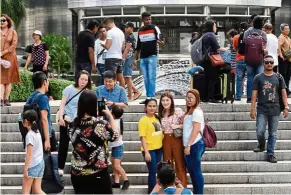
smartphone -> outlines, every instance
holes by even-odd
[[[163,33],[159,34],[159,40],[163,40],[164,39],[164,35],[162,34]]]
[[[101,101],[98,101],[98,116],[105,116],[105,115],[102,111],[106,109],[106,103],[104,98],[103,97]]]

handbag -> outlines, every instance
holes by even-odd
[[[201,135],[205,145],[205,147],[210,148],[215,148],[217,143],[217,137],[215,132],[208,124],[208,120],[209,122],[208,117],[205,122],[204,130],[203,135],[200,130],[200,133]]]
[[[282,76],[278,73],[276,73],[276,75],[279,81],[279,89],[278,87],[279,91],[278,93],[279,99],[280,111],[283,111],[285,108],[284,101],[283,103],[282,90],[282,80],[283,80]]]
[[[209,59],[213,67],[217,67],[222,66],[224,65],[224,61],[221,55],[217,53],[218,54],[209,54]]]
[[[71,98],[66,102],[65,106],[73,99],[78,95],[86,89],[84,88],[77,93]],[[58,108],[56,115],[56,122],[60,121],[59,120],[59,110]],[[63,115],[63,118],[65,118],[65,115]]]
[[[175,138],[181,138],[183,135],[183,129],[179,128],[175,129],[174,128],[173,133]],[[173,115],[172,119],[172,123],[173,123],[174,115]]]
[[[291,59],[291,49],[290,47],[288,51],[282,51],[284,57],[289,59],[290,57]]]
[[[6,69],[11,67],[11,62],[3,59],[0,59],[0,64]]]

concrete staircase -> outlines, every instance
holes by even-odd
[[[279,125],[278,138],[276,146],[276,156],[279,161],[277,164],[271,164],[265,161],[266,157],[266,153],[255,153],[251,150],[257,146],[255,130],[255,121],[250,119],[249,114],[250,104],[201,104],[206,116],[210,119],[210,124],[216,132],[219,140],[216,149],[207,149],[203,157],[202,167],[205,178],[205,193],[210,194],[289,194],[291,191],[291,114],[286,120],[282,117]],[[3,107],[1,113],[1,194],[21,194],[22,177],[25,153],[22,146],[21,136],[18,130],[17,118],[22,109],[21,104],[15,104],[11,107]],[[143,114],[144,106],[133,101],[130,105],[124,116],[125,126],[124,138],[125,142],[125,154],[123,164],[132,185],[128,191],[115,190],[114,192],[120,194],[145,194],[147,190],[147,168],[142,157],[140,150],[140,142],[138,137],[137,122]],[[64,179],[66,184],[65,193],[73,194],[69,172],[70,168],[71,146],[65,169]],[[52,101],[52,114],[56,113],[58,103]],[[184,109],[184,100],[175,100],[177,105]],[[53,126],[57,133],[57,139],[59,136],[59,130],[54,121]],[[189,187],[192,187],[190,179],[188,174],[188,179]],[[55,120],[54,115],[51,119]]]

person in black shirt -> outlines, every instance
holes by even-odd
[[[155,95],[156,87],[156,79],[157,59],[158,47],[157,43],[162,44],[165,42],[159,39],[161,33],[159,28],[151,23],[151,13],[149,12],[143,12],[142,15],[142,20],[144,24],[145,25],[141,27],[138,32],[138,36],[137,47],[135,53],[135,59],[137,60],[140,53],[140,65],[143,75],[146,92],[147,99],[154,99]],[[145,100],[139,103],[144,105]]]
[[[87,25],[87,29],[84,31],[82,31],[78,34],[77,39],[76,61],[75,72],[75,78],[81,70],[85,70],[89,72],[91,75],[91,72],[96,73],[96,67],[94,55],[94,51],[95,41],[94,36],[97,32],[98,31],[99,23],[95,20],[90,20]]]

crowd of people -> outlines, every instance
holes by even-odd
[[[49,98],[46,94],[49,90],[49,81],[47,76],[49,51],[46,44],[41,41],[42,35],[41,31],[34,31],[33,36],[35,43],[30,46],[28,50],[29,55],[25,67],[25,71],[33,60],[33,71],[32,82],[35,90],[28,99],[26,103],[37,102],[40,113],[40,119],[33,110],[25,111],[22,115],[23,124],[28,130],[26,137],[26,160],[24,168],[23,193],[30,193],[30,188],[37,194],[43,194],[40,184],[44,171],[43,152],[42,147],[47,151],[58,151],[58,175],[63,175],[70,140],[73,147],[71,162],[71,181],[76,194],[112,194],[112,188],[120,188],[120,176],[123,181],[122,189],[127,190],[131,184],[121,163],[124,153],[122,116],[130,101],[138,99],[141,94],[135,87],[132,81],[132,66],[140,57],[140,66],[144,79],[146,94],[146,99],[140,103],[145,104],[145,113],[138,123],[138,129],[141,145],[141,152],[148,169],[148,194],[170,194],[174,193],[193,194],[187,187],[186,169],[190,175],[194,194],[204,194],[204,179],[201,167],[201,159],[205,151],[205,145],[203,140],[204,122],[204,114],[200,106],[200,92],[191,88],[186,94],[185,99],[186,103],[184,111],[176,106],[172,95],[169,91],[161,95],[159,103],[155,97],[156,85],[157,57],[159,45],[164,45],[164,40],[160,38],[161,32],[156,25],[151,24],[151,15],[148,11],[141,14],[143,26],[139,29],[137,39],[133,34],[134,24],[130,22],[125,23],[125,33],[116,26],[112,18],[106,18],[101,26],[96,20],[88,21],[86,30],[79,33],[77,40],[75,77],[75,84],[65,87],[56,120],[60,129],[60,137],[58,149],[52,122]],[[236,77],[236,99],[241,101],[244,77],[247,72],[247,101],[251,103],[250,117],[257,120],[257,131],[258,146],[253,152],[263,152],[265,148],[265,134],[267,123],[269,133],[267,149],[267,162],[277,163],[274,153],[279,118],[281,111],[287,118],[289,109],[287,99],[290,94],[288,87],[290,78],[291,42],[289,36],[289,27],[286,23],[280,26],[282,32],[278,40],[272,33],[272,24],[264,24],[261,16],[254,16],[250,28],[247,23],[242,23],[239,34],[234,30],[228,33],[232,41],[231,48],[235,54],[234,60]],[[2,40],[1,57],[11,61],[11,67],[3,70],[1,78],[1,105],[10,105],[8,100],[12,82],[19,82],[19,75],[15,49],[17,44],[17,35],[15,31],[10,29],[13,21],[6,15],[1,15]],[[215,34],[217,29],[214,21],[209,20],[205,22],[202,35],[203,53],[225,52],[229,48],[220,48]],[[255,34],[261,37],[262,42],[261,61],[257,64],[250,64],[247,46],[245,50],[245,55],[240,52],[242,42],[248,45],[247,38]],[[215,83],[218,77],[218,71],[212,64],[210,60],[205,59],[201,65],[204,69],[206,80],[207,101],[216,102],[214,97]],[[100,85],[92,92],[91,74],[98,70],[101,75]],[[109,174],[109,160],[111,160],[113,171],[113,183]],[[40,130],[35,126],[38,120],[41,124],[44,138],[40,137]],[[198,39],[201,33],[194,33],[191,45]],[[99,38],[95,40],[94,35],[99,32]],[[111,149],[111,156],[109,159],[108,149]],[[273,65],[279,65],[276,70]],[[99,110],[102,104],[106,106]],[[125,88],[127,84],[128,95]]]

